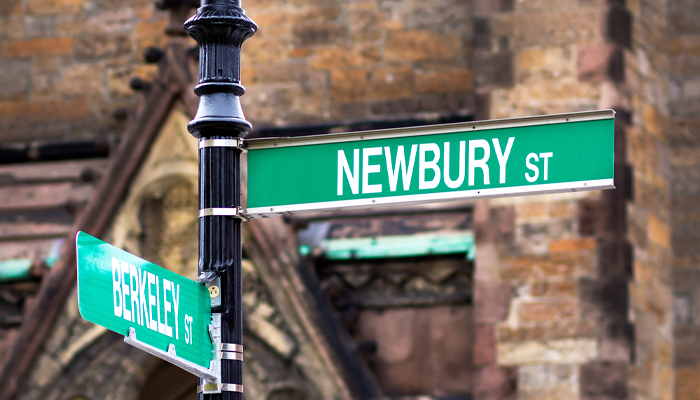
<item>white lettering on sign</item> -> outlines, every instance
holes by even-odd
[[[482,139],[469,141],[469,169],[468,186],[474,186],[475,182],[475,168],[481,168],[483,175],[483,179],[484,185],[490,185],[489,174],[489,169],[487,162],[490,156],[490,147],[487,141]],[[483,150],[484,154],[482,158],[477,160],[476,157],[476,149],[479,148]]]
[[[131,311],[127,307],[127,303],[126,299],[129,295],[129,286],[127,274],[129,273],[129,265],[123,261],[120,261],[121,273],[123,277],[122,282],[122,286],[123,290],[122,293],[123,315],[124,319],[131,321]]]
[[[179,305],[180,285],[134,266],[112,257],[113,315],[173,338],[173,323],[168,321],[174,321],[174,330],[175,338],[179,340]],[[193,317],[186,315],[184,323],[189,324],[189,332],[191,332]],[[192,340],[191,333],[189,333],[189,344]],[[160,290],[163,286],[162,296]],[[130,310],[126,306],[130,304]]]
[[[172,329],[168,324],[168,313],[172,311],[171,303],[167,300],[167,294],[171,289],[171,282],[163,278],[164,290],[164,296],[163,294],[165,312],[164,313],[164,318],[165,334],[172,338],[173,334]],[[172,291],[171,296],[172,298]]]
[[[414,144],[411,148],[408,165],[406,163],[405,158],[404,145],[398,146],[394,167],[392,168],[391,152],[389,147],[385,147],[384,149],[388,174],[390,191],[395,192],[397,188],[399,170],[401,173],[404,192],[409,190],[418,146]]]
[[[540,158],[544,160],[543,173],[543,180],[546,181],[548,180],[548,162],[549,158],[553,157],[553,152],[547,152],[545,153],[540,153],[539,156],[535,153],[529,153],[526,157],[526,166],[531,172],[532,170],[532,175],[528,172],[525,173],[525,177],[527,181],[531,183],[535,182],[539,178],[539,174],[540,170],[538,165],[532,163],[532,159],[536,163],[540,161]]]
[[[451,148],[451,142],[443,142],[441,147],[438,143],[423,143],[411,145],[407,161],[406,149],[404,145],[398,145],[394,153],[391,147],[374,147],[353,149],[352,167],[344,150],[338,150],[337,179],[337,195],[342,197],[346,181],[353,195],[364,194],[383,193],[385,185],[380,182],[387,182],[390,193],[399,190],[399,178],[401,178],[403,191],[410,191],[414,171],[418,176],[418,190],[434,190],[443,182],[450,190],[463,188],[466,176],[467,186],[475,186],[482,176],[483,185],[491,185],[489,162],[492,152],[496,154],[499,170],[498,184],[506,184],[507,176],[507,166],[516,137],[508,137],[504,147],[499,138],[492,138],[490,142],[484,139],[477,139],[466,141],[459,141],[459,151]],[[537,162],[544,157],[544,180],[548,179],[548,160],[553,153],[531,153],[528,157],[533,156]],[[533,164],[529,158],[525,161],[529,169],[533,171],[535,177],[526,174],[528,181],[532,182],[539,177],[539,167]],[[371,158],[383,155],[386,163],[378,163]],[[456,155],[458,162],[453,162]],[[387,167],[384,175],[383,166]],[[454,171],[455,163],[458,171]],[[383,175],[387,180],[382,180]]]
[[[535,165],[531,163],[532,158],[536,163],[537,161],[538,163],[539,159],[536,153],[531,153],[527,155],[526,160],[526,167],[532,171],[533,171],[533,175],[531,176],[527,171],[525,174],[526,180],[531,183],[537,180],[539,176],[539,168]]]
[[[338,150],[338,180],[337,193],[339,197],[343,194],[343,172],[346,176],[351,189],[352,194],[359,194],[359,158],[360,150],[356,148],[353,152],[354,158],[353,167],[353,171],[351,174],[347,159],[343,150]]]
[[[175,331],[176,331],[175,335],[176,339],[179,339],[179,331],[178,324],[179,318],[178,320],[179,303],[180,285],[176,285],[175,286],[173,282],[171,282],[171,290],[173,294],[173,300],[175,320]]]
[[[382,154],[382,147],[374,147],[372,148],[367,148],[363,149],[363,164],[362,168],[363,172],[362,179],[362,193],[382,193],[382,184],[369,184],[369,173],[376,173],[380,172],[380,165],[376,164],[372,165],[369,164],[369,156],[378,156]]]
[[[163,323],[161,321],[161,314],[160,310],[161,310],[160,304],[161,306],[160,297],[160,277],[156,275],[156,291],[157,295],[156,296],[157,314],[158,332],[162,334],[165,334],[165,327]]]
[[[438,145],[434,143],[419,144],[419,190],[429,189],[433,189],[437,187],[441,178],[440,169],[438,165],[440,157],[440,149]],[[429,169],[433,170],[434,175],[432,181],[426,181],[426,171]],[[427,152],[433,152],[433,157],[431,161],[426,161],[426,156]]]
[[[465,151],[466,145],[465,141],[460,141],[459,158],[459,167],[458,178],[453,181],[450,177],[449,167],[450,161],[450,143],[445,141],[444,146],[444,162],[443,167],[445,184],[451,189],[455,189],[461,186],[464,180],[465,174]]]
[[[149,322],[148,328],[155,331],[158,331],[157,321],[154,317],[153,311],[153,307],[156,306],[156,300],[155,296],[153,296],[152,292],[152,288],[156,283],[155,277],[152,273],[148,272],[147,284],[148,290],[148,309],[150,324]]]
[[[141,319],[140,314],[138,292],[138,274],[134,265],[128,265],[130,278],[129,281],[131,302],[132,318],[132,322],[136,322],[141,324]]]
[[[142,317],[138,324],[146,327],[150,326],[150,319],[149,315],[147,311],[147,299],[145,293],[145,289],[147,281],[147,276],[148,272],[142,271],[143,272],[138,272],[140,304],[140,313]]]
[[[512,147],[515,138],[511,136],[508,140],[505,151],[506,152],[502,152],[500,144],[497,138],[492,139],[493,144],[499,164],[499,170],[500,174],[499,179],[499,183],[504,184],[506,181],[506,166]]]
[[[540,153],[539,155],[544,161],[544,180],[547,181],[548,179],[548,159],[553,156],[553,152],[549,152],[545,153]]]
[[[122,316],[123,304],[122,287],[121,282],[122,278],[119,265],[119,261],[115,258],[112,258],[112,269],[113,291],[113,296],[114,312],[115,316],[120,317]]]
[[[193,339],[192,324],[193,318],[190,316],[186,314],[184,318],[185,336],[185,342],[191,344]]]

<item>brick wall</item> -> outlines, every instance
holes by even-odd
[[[472,28],[472,0],[351,0],[339,1],[297,0],[281,1],[244,1],[245,12],[261,26],[256,35],[244,44],[242,59],[242,80],[248,92],[241,100],[247,118],[256,126],[307,124],[328,121],[356,121],[406,117],[427,117],[458,114],[470,115],[473,111]]]
[[[684,117],[680,111],[679,103],[692,104],[692,99],[683,99],[683,83],[692,67],[687,62],[693,54],[677,54],[672,43],[682,37],[681,31],[691,28],[681,15],[692,10],[683,10],[680,2],[661,2],[640,1],[627,4],[634,20],[631,50],[625,53],[626,73],[631,92],[632,126],[628,131],[630,161],[634,168],[633,199],[630,205],[630,238],[634,246],[634,281],[630,288],[632,312],[636,336],[635,362],[631,370],[630,388],[637,399],[700,399],[694,368],[697,362],[693,355],[697,350],[697,339],[693,338],[692,299],[692,277],[694,245],[688,246],[688,239],[692,239],[692,217],[697,211],[693,199],[692,174],[693,164],[687,156],[693,151],[691,127],[681,128]]]
[[[697,48],[700,41],[699,9],[697,2],[670,1],[666,2],[638,1],[627,5],[634,16],[633,47],[625,56],[632,95],[633,127],[630,131],[629,153],[634,166],[634,201],[630,208],[630,236],[635,246],[634,263],[635,280],[631,297],[638,340],[632,385],[639,399],[653,398],[687,400],[700,399],[700,387],[697,383],[700,370],[700,352],[698,310],[700,295],[697,288],[700,276],[698,268],[698,216],[700,212],[700,192],[697,183],[700,172],[697,111],[700,101],[698,86],[700,53]]]
[[[102,0],[3,0],[0,5],[0,113],[0,142],[24,142],[30,140],[53,140],[104,137],[121,133],[125,126],[113,117],[114,110],[120,107],[134,108],[139,97],[128,87],[131,76],[151,77],[156,73],[155,66],[144,64],[143,51],[150,46],[163,44],[164,38],[163,31],[167,23],[167,13],[156,9],[151,0],[126,0],[122,1]]]
[[[627,224],[626,203],[628,197],[625,134],[629,103],[624,80],[622,53],[629,40],[630,16],[626,9],[615,2],[593,1],[477,1],[476,12],[475,62],[487,66],[482,70],[474,68],[479,118],[500,118],[607,108],[616,108],[616,191],[498,199],[480,202],[477,207],[477,251],[475,286],[475,314],[485,316],[478,324],[475,361],[484,378],[475,399],[624,399],[628,397],[628,370],[633,342],[632,327],[628,320],[628,283],[631,267],[631,248],[626,239]]]
[[[478,247],[475,278],[475,399],[661,399],[700,400],[700,353],[697,338],[700,333],[700,278],[697,223],[700,219],[700,142],[697,138],[700,121],[694,114],[700,106],[700,11],[694,1],[671,0],[431,0],[243,0],[243,6],[261,30],[244,44],[242,78],[248,92],[241,100],[248,119],[257,127],[460,114],[487,119],[606,108],[616,109],[616,191],[479,201],[475,217]],[[133,110],[140,99],[127,84],[132,76],[152,77],[156,69],[142,61],[145,48],[163,44],[167,15],[147,0],[5,0],[0,5],[0,142],[97,137],[119,134],[124,126],[111,115],[119,106]]]
[[[256,35],[244,44],[242,82],[249,91],[242,101],[247,117],[255,126],[294,125],[314,123],[412,117],[428,118],[459,114],[468,116],[474,111],[472,51],[472,0],[401,1],[397,0],[337,0],[333,1],[295,0],[286,1],[248,0],[243,5],[247,13],[261,26]],[[140,97],[129,87],[130,78],[137,76],[149,80],[156,72],[155,66],[144,63],[143,51],[150,46],[161,46],[166,39],[162,32],[168,23],[167,13],[154,8],[151,0],[54,0],[6,0],[0,7],[0,129],[0,142],[103,137],[121,133],[125,125],[112,116],[117,108],[134,110]]]
[[[666,48],[668,55],[668,118],[665,137],[669,148],[671,178],[669,182],[670,196],[670,236],[673,249],[673,270],[672,274],[674,303],[674,326],[673,331],[674,349],[674,399],[679,400],[700,400],[700,386],[698,380],[700,368],[700,254],[698,243],[700,236],[700,187],[697,182],[700,175],[700,120],[697,115],[700,108],[700,30],[700,3],[674,1],[669,3],[667,15],[668,33]]]

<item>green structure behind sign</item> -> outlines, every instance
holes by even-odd
[[[155,265],[83,232],[79,232],[76,237],[77,255],[79,308],[82,316],[87,320],[129,337],[131,341],[148,346],[204,368],[209,368],[212,357],[212,346],[208,331],[211,318],[210,296],[206,287],[177,274]]]
[[[469,198],[481,198],[613,188],[614,156],[614,110],[590,112],[376,131],[325,135],[313,137],[254,139],[248,141],[248,181],[247,214],[254,218],[313,211],[371,207],[390,204],[430,202]]]
[[[409,257],[466,253],[467,259],[473,262],[476,249],[472,232],[448,232],[446,233],[437,233],[406,235],[371,237],[336,239],[324,239],[317,248],[328,260],[348,260]],[[312,250],[307,246],[300,246],[299,250],[302,255],[308,254]]]

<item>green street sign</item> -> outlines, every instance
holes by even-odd
[[[597,111],[523,118],[291,138],[269,138],[248,140],[247,205],[246,214],[252,218],[270,217],[297,213],[355,208],[364,208],[403,203],[420,203],[464,199],[472,199],[614,188],[614,110]]]
[[[212,345],[208,331],[211,318],[211,300],[207,287],[174,273],[82,232],[76,235],[79,309],[83,318],[127,337],[126,342],[174,363],[195,374],[213,379],[213,375],[206,373],[212,358]]]

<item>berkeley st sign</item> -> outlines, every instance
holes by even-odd
[[[132,344],[157,350],[154,354],[166,353],[208,370],[212,356],[212,346],[208,332],[211,316],[210,296],[206,287],[177,274],[155,265],[83,232],[79,232],[76,239],[78,272],[78,298],[81,315],[87,320],[126,336]]]
[[[613,188],[614,144],[614,110],[604,110],[569,114],[354,133],[335,134],[312,137],[256,139],[248,140],[248,195],[247,214],[254,218],[315,211],[371,207],[390,204],[430,202],[459,199],[501,197],[528,194],[591,190]]]

